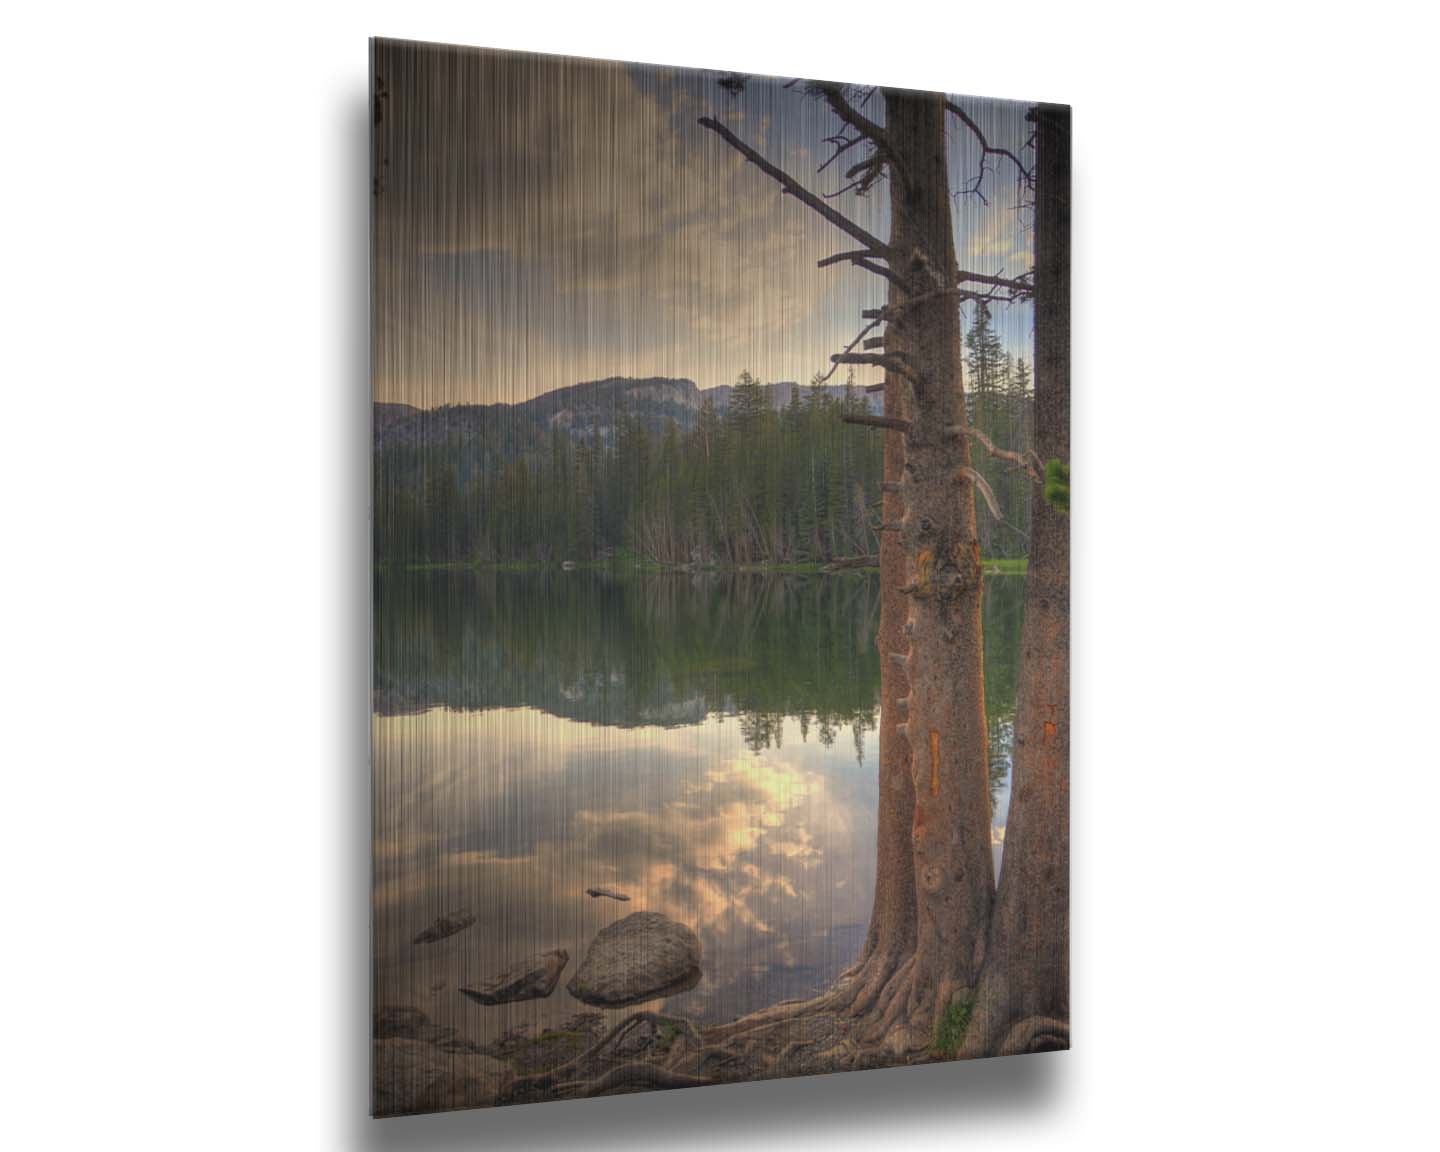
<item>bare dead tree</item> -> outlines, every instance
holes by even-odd
[[[889,236],[882,240],[837,210],[712,117],[699,122],[795,198],[860,245],[820,260],[821,267],[851,264],[886,280],[889,297],[832,362],[829,376],[840,364],[876,366],[884,370],[883,414],[847,413],[842,419],[885,433],[885,464],[878,529],[882,591],[877,639],[882,655],[880,790],[876,889],[870,929],[859,960],[834,988],[812,1001],[777,1006],[708,1032],[719,1043],[740,1043],[807,1013],[835,1013],[856,1019],[853,1035],[901,1055],[930,1048],[937,1023],[974,1008],[986,969],[995,888],[989,834],[990,811],[981,636],[982,572],[975,506],[977,494],[1000,516],[994,495],[970,461],[972,443],[1038,481],[1044,472],[1036,457],[997,446],[965,419],[959,305],[968,299],[1028,299],[1038,292],[1036,278],[965,271],[956,262],[945,151],[945,116],[954,114],[980,139],[982,154],[1014,161],[1028,186],[1034,178],[1011,150],[993,147],[962,109],[938,95],[883,89],[883,124],[862,110],[874,91],[821,82],[795,83],[834,112],[842,124],[819,171],[856,156],[839,191],[866,192],[883,178],[890,186]]]

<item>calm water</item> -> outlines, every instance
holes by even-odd
[[[695,989],[664,1001],[667,1008],[705,1021],[725,1018],[822,988],[855,959],[863,942],[873,894],[880,663],[872,640],[879,606],[875,576],[635,576],[556,572],[377,574],[374,716],[375,856],[375,977],[378,1003],[421,1006],[435,1021],[480,1041],[522,1024],[538,1031],[586,1008],[563,990],[597,930],[637,909],[659,910],[696,929],[704,948],[704,978]],[[1003,841],[1022,579],[990,578],[986,598],[986,691],[990,717],[997,862]],[[572,955],[559,987],[548,999],[488,1008],[460,996],[458,988],[516,959],[557,946]],[[477,924],[437,944],[412,945],[412,937],[441,915],[463,907],[477,914]],[[585,897],[589,886],[613,887],[632,896],[630,904]]]

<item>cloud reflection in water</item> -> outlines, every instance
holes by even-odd
[[[863,741],[859,761],[849,740],[828,747],[787,718],[771,745],[756,751],[736,716],[720,716],[683,728],[593,726],[526,708],[465,712],[436,708],[418,715],[375,717],[376,853],[375,876],[377,1002],[421,1005],[434,1020],[479,1040],[520,1024],[551,1027],[581,1007],[563,989],[594,933],[608,923],[640,908],[661,911],[694,928],[703,942],[705,977],[697,988],[667,1001],[670,1009],[705,1019],[721,1019],[824,986],[859,953],[873,893],[876,786],[875,740]],[[485,1009],[459,996],[458,987],[527,954],[561,946],[572,954],[560,988],[547,1000]],[[437,945],[413,946],[412,936],[439,915],[466,906],[479,916],[477,925]],[[585,897],[584,889],[598,884],[631,894],[629,904]]]

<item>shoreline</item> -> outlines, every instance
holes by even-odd
[[[558,572],[602,572],[615,575],[654,574],[702,574],[811,575],[879,574],[878,564],[860,564],[841,562],[802,562],[798,563],[725,565],[721,564],[691,565],[668,565],[649,562],[623,561],[584,561],[556,563],[458,561],[409,563],[377,561],[372,565],[376,570],[411,574],[429,572],[457,572],[534,574]],[[985,576],[1025,575],[1028,567],[1027,558],[982,558],[982,571]]]

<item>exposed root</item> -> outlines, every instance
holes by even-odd
[[[807,1000],[782,1001],[725,1024],[714,1025],[704,1029],[704,1036],[711,1042],[730,1043],[784,1022],[803,1016],[826,1011],[840,990],[832,989],[817,997]]]
[[[913,954],[893,975],[876,1006],[872,1022],[866,1026],[863,1035],[868,1042],[883,1042],[889,1036],[901,1016],[908,1011],[911,989],[911,978],[915,962]]]
[[[908,972],[913,961],[913,954],[902,955],[892,952],[882,957],[877,956],[869,966],[863,980],[856,983],[854,992],[848,1003],[840,1009],[844,1015],[854,1018],[863,1017],[872,1010],[883,1011],[885,997],[891,995],[899,973]]]
[[[603,1060],[605,1054],[625,1032],[643,1023],[648,1023],[657,1028],[668,1022],[673,1025],[675,1019],[652,1012],[646,1011],[631,1014],[616,1024],[602,1039],[572,1059],[544,1072],[518,1078],[509,1085],[507,1095],[513,1099],[522,1099],[532,1094],[579,1088],[582,1082],[587,1082],[594,1076],[597,1062]],[[688,1030],[693,1034],[693,1028],[685,1021]]]
[[[875,953],[863,971],[850,970],[850,975],[828,991],[810,1000],[783,1002],[724,1025],[713,1026],[702,1030],[707,1044],[722,1045],[737,1058],[754,1064],[757,1053],[770,1049],[768,1060],[780,1069],[810,1046],[810,1041],[795,1038],[810,1023],[829,1017],[848,1038],[828,1051],[838,1059],[843,1054],[849,1067],[882,1046],[885,1061],[912,1059],[928,1052],[934,993],[922,993],[914,986],[915,954]],[[918,997],[926,1006],[917,1014],[911,1005]],[[773,1046],[778,1039],[784,1042],[777,1052]]]
[[[994,1054],[1004,1056],[1063,1050],[1069,1049],[1069,1030],[1067,1022],[1053,1017],[1032,1016],[1019,1021],[1010,1028]]]
[[[624,1089],[647,1090],[687,1088],[716,1084],[714,1078],[677,1073],[649,1063],[631,1062],[617,1067],[586,1086],[581,1094],[587,1097],[595,1097]]]

